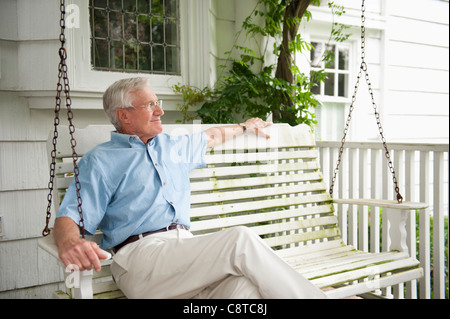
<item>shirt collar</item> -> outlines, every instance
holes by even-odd
[[[111,134],[111,141],[124,147],[145,147],[144,143],[140,140],[138,136],[134,135],[123,134],[116,131],[112,131]]]

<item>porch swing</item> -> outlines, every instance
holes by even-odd
[[[279,133],[276,147],[252,135],[243,135],[231,143],[226,143],[207,153],[207,168],[196,169],[191,175],[191,229],[193,233],[211,233],[227,227],[242,225],[252,228],[265,239],[268,245],[277,249],[278,254],[320,288],[329,288],[328,295],[332,298],[342,298],[359,294],[364,294],[420,278],[423,274],[418,261],[407,252],[405,224],[409,213],[428,208],[427,204],[403,201],[399,188],[376,106],[365,59],[365,0],[362,0],[361,31],[361,63],[347,120],[337,163],[328,193],[324,186],[319,169],[313,134],[307,126],[273,125]],[[359,85],[363,72],[367,83],[390,171],[393,177],[396,200],[352,199],[332,199],[333,189],[342,159],[344,146]],[[111,126],[91,126],[76,132],[72,120],[70,89],[67,73],[65,41],[65,0],[60,0],[61,47],[59,53],[60,58],[53,132],[49,138],[50,174],[48,201],[45,227],[38,245],[59,260],[58,249],[49,227],[54,187],[58,193],[54,204],[55,212],[70,182],[74,178],[80,219],[80,236],[85,237],[78,165],[79,155],[75,149],[81,147],[83,152],[108,139]],[[334,204],[381,207],[385,210],[389,219],[391,240],[390,252],[370,253],[359,251],[342,241],[334,212]],[[111,298],[124,297],[111,278],[109,267],[110,257],[103,261],[101,274],[94,275],[92,270],[78,273],[65,268],[67,292],[56,292],[54,296],[66,298]],[[61,95],[64,90],[69,124],[67,134],[60,136],[58,132]],[[61,150],[57,146],[58,136],[71,146],[63,145]],[[74,169],[62,160],[69,157],[69,148]],[[256,153],[245,153],[249,145],[257,149]],[[165,132],[184,125],[169,126],[164,127]],[[232,154],[230,159],[223,156],[224,151]],[[402,296],[401,289],[395,289],[398,296]],[[96,276],[101,277],[98,284],[94,281]]]

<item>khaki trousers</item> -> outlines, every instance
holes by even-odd
[[[239,226],[205,236],[194,236],[188,231],[179,229],[147,236],[122,248],[113,258],[111,269],[117,285],[128,298],[255,298],[327,298],[323,292],[298,273],[267,246],[260,237],[247,228]]]

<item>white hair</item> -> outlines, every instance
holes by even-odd
[[[140,77],[136,77],[134,78],[122,79],[117,81],[110,86],[105,92],[103,96],[103,107],[106,114],[111,122],[119,132],[121,128],[121,125],[118,119],[116,114],[116,110],[120,108],[128,108],[133,107],[131,97],[131,93],[145,88],[150,86],[150,81],[148,78]]]

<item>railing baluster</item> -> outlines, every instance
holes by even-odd
[[[419,258],[421,265],[424,270],[424,275],[420,282],[420,299],[431,299],[431,283],[430,272],[431,272],[430,261],[430,209],[428,208],[423,210],[420,216],[419,223],[419,239],[420,243],[419,252]],[[420,189],[420,201],[423,202],[430,203],[430,152],[428,151],[420,151],[420,185],[422,186]]]
[[[444,230],[443,187],[439,187],[443,183],[444,171],[444,156],[443,152],[434,152],[434,157],[433,161],[434,167],[433,212],[433,268],[434,290],[434,299],[444,299],[445,297],[444,260]]]
[[[339,170],[338,175],[338,193],[340,198],[348,198],[347,189],[347,181],[346,177],[343,173],[348,171],[348,162],[343,161],[341,164],[342,169]],[[342,238],[345,243],[348,243],[348,222],[347,213],[348,205],[341,205],[343,204],[339,205],[338,204],[340,213],[339,220],[341,230]],[[348,157],[348,150],[344,148],[343,157],[344,158]],[[338,152],[338,148],[332,148],[337,152]]]
[[[381,187],[379,175],[381,170],[381,160],[380,162],[381,154],[381,150],[371,149],[371,188],[370,186],[371,194],[371,198],[378,199]],[[370,251],[374,253],[380,252],[380,208],[376,207],[371,207],[370,222],[370,232],[371,244]]]
[[[417,201],[415,197],[415,155],[415,151],[409,150],[405,152],[405,193],[406,197],[411,201]],[[410,256],[416,257],[416,229],[415,231],[416,221],[415,214],[408,214],[408,218],[406,223],[407,233],[407,243],[409,251]],[[407,288],[407,299],[417,299],[417,280],[412,280],[406,284]]]
[[[358,170],[356,157],[357,149],[349,149],[349,167],[352,167],[349,170],[349,198],[355,198],[357,195],[357,175]],[[357,213],[356,214],[354,205],[349,205],[348,220],[348,225],[349,231],[348,238],[349,244],[353,246],[358,249]]]
[[[359,239],[359,249],[363,251],[368,252],[369,245],[368,234],[369,229],[368,216],[368,206],[359,206],[358,209],[358,213],[359,223],[358,227]],[[359,171],[359,198],[367,198],[366,193],[366,189],[369,177],[367,165],[368,157],[368,149],[359,148]]]

